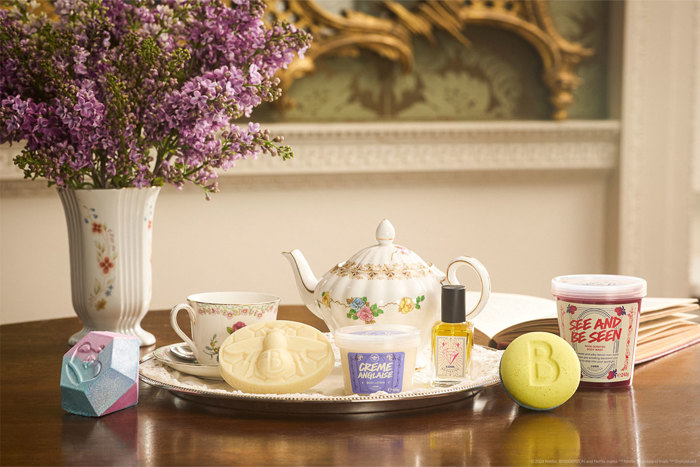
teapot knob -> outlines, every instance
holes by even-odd
[[[376,239],[380,245],[388,245],[392,243],[395,237],[395,230],[393,226],[388,219],[384,219],[377,228],[376,233]]]

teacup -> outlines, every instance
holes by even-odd
[[[260,321],[276,320],[280,298],[269,294],[249,292],[213,292],[193,294],[186,298],[189,303],[177,304],[171,311],[171,325],[176,333],[190,346],[199,364],[217,364],[219,347],[229,335],[241,328]],[[177,315],[182,309],[188,312],[191,328],[191,338],[184,333],[177,323]]]

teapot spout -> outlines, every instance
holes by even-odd
[[[297,248],[289,252],[282,253],[289,261],[292,267],[295,277],[299,293],[304,303],[310,311],[323,320],[317,303],[314,298],[314,291],[319,280],[316,278],[303,254]]]

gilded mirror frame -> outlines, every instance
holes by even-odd
[[[444,31],[466,46],[469,46],[468,25],[480,25],[510,31],[532,45],[542,60],[542,80],[548,88],[553,120],[565,120],[568,115],[568,108],[574,101],[573,91],[583,82],[576,72],[582,59],[593,55],[594,50],[564,39],[554,25],[546,0],[420,0],[409,8],[395,0],[376,0],[386,13],[383,18],[348,9],[341,15],[328,11],[314,0],[265,0],[271,18],[290,22],[314,35],[314,41],[303,59],[295,60],[288,69],[281,72],[280,77],[283,90],[288,89],[294,81],[314,71],[318,59],[328,55],[357,55],[360,49],[370,50],[389,60],[400,63],[406,71],[413,67],[413,37],[420,36],[435,44],[435,31]],[[280,104],[282,108],[294,106],[293,100],[283,97]]]

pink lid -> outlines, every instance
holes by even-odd
[[[639,299],[646,296],[647,288],[646,280],[637,277],[617,275],[589,274],[582,274],[580,275],[571,275],[555,277],[552,281],[551,291],[554,296],[562,296],[572,298],[604,300],[633,299]]]

